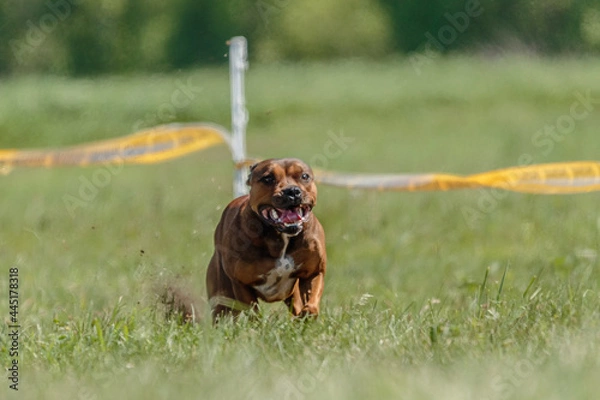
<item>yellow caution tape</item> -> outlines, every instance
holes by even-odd
[[[442,174],[352,174],[323,171],[316,171],[316,181],[322,184],[354,189],[365,189],[385,191],[406,191],[413,192],[420,191],[449,190],[484,187],[497,188],[519,192],[542,194],[564,194],[600,191],[600,162],[588,161],[578,162],[556,163],[507,168],[468,176],[462,176]]]
[[[59,166],[83,166],[116,163],[145,164],[160,162],[172,159],[219,144],[229,142],[228,136],[225,130],[219,126],[207,124],[169,124],[138,132],[128,136],[91,143],[63,148],[51,149],[0,150],[0,171],[8,173],[15,167],[45,167],[49,168]]]
[[[515,167],[466,176],[442,174],[380,174],[340,173],[316,170],[316,181],[321,184],[342,187],[350,189],[362,189],[388,191],[418,191],[451,190],[484,187],[497,188],[519,192],[543,194],[564,194],[600,191],[600,162],[591,161],[546,164]],[[163,125],[123,137],[63,148],[51,149],[0,150],[0,172],[8,173],[15,167],[25,166],[30,167],[81,166],[116,163],[147,164],[160,162],[172,159],[222,143],[229,144],[229,136],[224,129],[216,125],[192,123]],[[247,160],[235,165],[238,168],[251,162]]]

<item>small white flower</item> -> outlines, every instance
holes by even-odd
[[[361,307],[362,306],[366,305],[369,301],[370,298],[374,297],[374,296],[368,293],[364,293],[360,298],[358,303]]]

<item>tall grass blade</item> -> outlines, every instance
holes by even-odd
[[[496,302],[498,302],[500,301],[500,297],[503,289],[504,284],[507,271],[509,267],[510,263],[508,263],[505,268],[500,284],[496,298]]]

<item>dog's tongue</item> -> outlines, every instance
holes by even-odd
[[[281,210],[281,222],[291,224],[289,223],[294,223],[299,221],[302,219],[298,212],[295,210]]]

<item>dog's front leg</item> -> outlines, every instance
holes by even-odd
[[[319,314],[320,306],[320,300],[323,293],[324,281],[324,273],[322,272],[311,278],[307,279],[299,279],[294,289],[293,294],[286,302],[290,308],[293,315],[298,316],[316,316]]]

